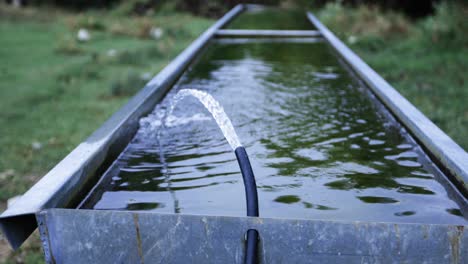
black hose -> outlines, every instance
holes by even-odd
[[[258,263],[257,252],[257,245],[259,238],[259,234],[257,230],[253,229],[249,229],[246,234],[246,238],[247,242],[246,247],[246,252],[244,262],[246,264],[256,264]]]
[[[245,188],[247,208],[247,216],[259,217],[258,199],[257,190],[255,179],[247,153],[244,147],[240,146],[235,149],[235,153],[239,164],[242,175]]]
[[[259,217],[258,197],[256,183],[252,168],[246,151],[244,147],[240,146],[235,149],[235,153],[239,164],[243,179],[245,189],[247,210],[247,216],[255,217]],[[259,238],[259,234],[257,230],[253,229],[249,229],[246,234],[246,252],[245,256],[244,263],[249,264],[254,264],[258,263],[257,254],[257,246]]]

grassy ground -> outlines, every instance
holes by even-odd
[[[127,101],[129,97],[141,88],[147,80],[161,69],[205,29],[211,25],[211,20],[179,13],[166,16],[157,14],[143,17],[131,17],[123,15],[117,10],[107,13],[95,11],[90,11],[83,14],[72,14],[52,9],[31,9],[15,10],[0,3],[0,120],[0,212],[4,209],[8,198],[22,193],[103,123],[107,118]],[[6,247],[5,241],[0,241],[0,261],[36,263],[41,261],[42,257],[36,234],[25,248],[13,255]],[[76,34],[81,27],[90,30],[91,41],[81,43],[76,40]],[[162,29],[162,36],[156,40],[150,33],[157,28]]]
[[[108,12],[90,11],[80,14],[73,14],[53,9],[26,9],[16,10],[0,4],[0,139],[0,212],[4,209],[8,198],[20,194],[26,190],[101,124],[146,82],[147,77],[155,74],[213,21],[178,13],[168,15],[154,14],[143,17],[130,17],[125,14],[125,5]],[[321,20],[342,38],[366,61],[464,148],[468,150],[468,139],[462,135],[468,130],[468,68],[467,24],[464,20],[468,10],[466,6],[442,4],[438,7],[436,15],[417,22],[411,21],[398,14],[386,13],[367,7],[349,9],[333,3],[316,12]],[[34,234],[22,249],[14,254],[8,249],[5,241],[0,239],[0,263],[43,263],[37,234]],[[81,28],[87,28],[91,34],[91,40],[83,43],[76,41],[76,33]],[[162,38],[152,39],[151,32],[155,28],[162,28]]]
[[[330,4],[318,12],[319,18],[337,34],[374,69],[460,145],[468,151],[468,139],[465,135],[468,128],[468,41],[466,34],[468,27],[466,20],[468,13],[468,4],[452,3],[445,2],[437,6],[435,15],[419,21],[411,21],[399,14],[393,13],[383,13],[374,8],[364,7],[352,9],[343,7],[337,4]]]

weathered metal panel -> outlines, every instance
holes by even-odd
[[[67,210],[68,217],[58,217],[53,214],[38,214],[38,220],[40,224],[41,238],[45,244],[44,249],[47,249],[46,258],[47,262],[52,263],[140,263],[140,257],[138,249],[139,244],[137,238],[137,234],[131,213],[125,214],[106,214],[106,217],[94,217],[95,213],[87,214],[78,214],[73,210]]]
[[[250,228],[258,230],[260,234],[260,243],[259,248],[261,263],[448,263],[465,263],[468,259],[468,234],[465,230],[466,226],[418,224],[375,223],[261,218],[164,214],[145,212],[79,210],[61,209],[49,209],[38,213],[39,223],[47,228],[46,239],[51,255],[48,262],[68,263],[242,263],[244,255],[244,233]]]
[[[201,35],[156,76],[137,94],[124,106],[118,111],[87,139],[79,145],[27,192],[11,207],[0,216],[0,227],[13,248],[18,248],[37,226],[34,220],[34,214],[44,208],[63,207],[68,205],[76,196],[95,173],[106,160],[118,154],[128,143],[136,131],[139,119],[153,109],[154,105],[158,102],[209,40],[214,36],[215,32],[243,10],[243,6],[238,5],[219,20]]]
[[[466,196],[468,192],[468,153],[464,150],[439,128],[405,98],[370,67],[358,56],[342,42],[311,13],[307,13],[309,19],[327,41],[357,74],[369,87],[384,104],[428,151],[428,154],[441,166],[443,170],[448,172],[454,182]]]

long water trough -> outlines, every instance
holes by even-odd
[[[260,263],[301,263],[305,262],[354,263],[394,262],[463,263],[468,259],[467,207],[468,154],[454,142],[358,57],[311,14],[249,5],[238,5],[204,33],[155,77],[126,105],[0,216],[1,229],[15,249],[39,226],[45,257],[49,263],[130,263],[243,262],[247,254],[245,236],[248,229],[258,230],[257,258]],[[186,88],[200,95],[209,94],[223,107],[249,156],[256,179],[260,217],[245,217],[246,203],[243,182],[234,153],[210,113],[193,97],[187,96],[174,105],[174,96]]]

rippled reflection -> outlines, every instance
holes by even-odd
[[[405,136],[404,130],[386,116],[382,109],[371,100],[365,89],[355,82],[324,43],[272,43],[258,42],[230,43],[225,41],[210,46],[200,60],[182,77],[173,90],[151,115],[141,121],[141,128],[131,143],[108,172],[85,206],[100,209],[150,210],[162,212],[220,215],[245,215],[244,189],[235,156],[205,109],[193,99],[185,99],[168,120],[169,124],[163,134],[165,164],[161,159],[153,131],[159,125],[170,98],[178,89],[191,88],[206,91],[221,103],[250,155],[259,190],[260,214],[266,217],[311,218],[321,219],[448,223],[466,223],[458,205],[448,197],[446,190],[433,176],[438,173],[428,165],[428,160],[416,145]],[[165,179],[165,173],[170,174],[170,185]]]

